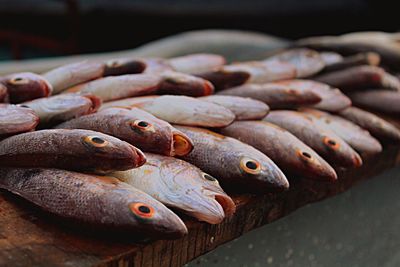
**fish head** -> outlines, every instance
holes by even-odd
[[[249,80],[251,75],[250,73],[245,71],[239,70],[220,69],[220,70],[213,71],[199,74],[198,76],[203,78],[212,82],[212,83],[218,91],[219,90],[225,89],[241,85],[245,83]]]
[[[152,115],[144,111],[137,108],[131,108],[129,111],[129,116],[124,128],[128,131],[130,135],[134,135],[134,139],[136,144],[145,151],[163,154],[168,156],[181,155],[186,155],[193,149],[193,142],[184,134],[173,127],[168,123],[155,117]]]
[[[85,154],[92,154],[96,157],[87,157],[87,161],[96,161],[102,158],[103,162],[101,169],[94,170],[98,172],[106,172],[117,169],[120,170],[125,170],[142,166],[146,162],[146,158],[143,152],[137,148],[128,143],[111,136],[97,132],[82,130],[73,130],[80,133],[80,142],[82,145],[82,149]]]
[[[326,132],[323,136],[323,143],[324,147],[332,156],[330,160],[342,166],[347,167],[360,167],[362,164],[362,160],[360,155],[355,151],[344,141],[340,138],[332,135]]]
[[[103,76],[115,76],[119,75],[132,74],[141,73],[145,70],[146,66],[145,62],[141,60],[137,59],[119,58],[120,59],[112,59],[106,62],[105,65],[104,69]]]
[[[175,206],[184,205],[185,212],[201,221],[204,221],[213,224],[218,224],[226,217],[230,217],[235,212],[236,206],[232,199],[224,192],[216,178],[202,171],[198,168],[182,160],[174,160],[174,162],[180,162],[180,164],[175,164],[174,167],[168,168],[172,173],[174,184],[179,184],[182,192],[179,195],[179,203]]]
[[[53,89],[49,82],[48,82],[41,76],[33,73],[26,72],[22,73],[16,73],[2,78],[1,83],[6,86],[8,91],[11,103],[18,103],[42,97],[46,97],[50,95]]]
[[[297,148],[295,157],[303,172],[307,178],[323,180],[328,181],[336,181],[338,177],[334,169],[322,158],[316,153],[310,149],[308,149],[304,148]]]
[[[171,71],[166,71],[162,73],[163,80],[160,85],[160,91],[163,93],[174,94],[178,94],[192,96],[203,96],[212,94],[214,91],[214,87],[212,83],[202,78],[182,73],[175,72]]]
[[[279,191],[287,190],[289,187],[289,183],[286,177],[275,163],[265,155],[251,147],[246,152],[244,149],[239,153],[236,151],[230,155],[229,166],[236,177],[241,177],[244,187],[256,192]]]
[[[180,238],[187,234],[188,231],[186,226],[180,218],[174,213],[162,204],[148,195],[140,191],[135,189],[136,193],[130,197],[126,205],[126,209],[117,211],[116,212],[121,213],[124,223],[128,227],[133,225],[132,229],[136,234],[159,239],[175,239]]]

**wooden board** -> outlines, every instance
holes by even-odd
[[[359,169],[339,172],[339,181],[335,183],[323,183],[291,178],[291,189],[286,193],[258,196],[242,195],[233,197],[238,206],[236,214],[231,218],[218,225],[210,225],[193,221],[189,218],[185,218],[190,233],[184,238],[173,241],[167,241],[163,240],[138,243],[131,238],[114,234],[108,235],[103,231],[90,230],[82,226],[65,222],[46,213],[21,198],[4,191],[0,191],[0,266],[180,266],[222,244],[240,236],[244,233],[280,218],[308,203],[318,201],[344,191],[360,181],[373,176],[400,163],[400,147],[389,146],[377,157],[368,161]]]

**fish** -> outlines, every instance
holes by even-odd
[[[104,102],[137,96],[156,94],[179,94],[193,96],[205,96],[213,93],[214,89],[213,85],[210,82],[198,77],[193,76],[186,74],[168,71],[157,73],[131,74],[116,76],[112,76],[99,79],[73,87],[64,92],[78,92],[82,94],[92,94],[97,96]]]
[[[33,131],[39,123],[39,118],[32,109],[10,104],[0,104],[0,139],[6,137],[16,134],[26,132]]]
[[[382,146],[379,141],[372,137],[368,131],[349,121],[339,116],[337,116],[324,112],[313,109],[301,109],[301,112],[308,116],[317,123],[321,123],[321,126],[325,126],[335,133],[340,137],[359,153],[363,157],[367,158],[382,152]]]
[[[144,71],[145,67],[145,63],[137,59],[123,58],[118,59],[113,59],[103,62],[84,60],[79,62],[63,65],[47,72],[41,75],[52,85],[53,90],[51,94],[57,94],[71,87],[93,80],[98,79],[102,77],[119,75],[140,73]]]
[[[266,83],[264,84],[247,84],[229,89],[224,90],[217,92],[217,95],[229,95],[234,96],[247,97],[261,101],[268,105],[272,109],[291,108],[306,105],[310,105],[315,104],[321,101],[321,98],[313,92],[305,90],[299,90],[295,88],[290,87],[284,84],[272,83]]]
[[[82,95],[70,93],[71,94],[63,94],[52,96],[45,98],[41,98],[26,102],[23,102],[21,105],[32,109],[39,116],[41,125],[53,125],[72,119],[85,115],[93,113],[97,111],[101,104],[101,100],[93,95]]]
[[[111,173],[110,175],[115,177],[150,195],[168,207],[178,209],[187,214],[199,220],[212,224],[217,224],[222,222],[225,217],[231,217],[235,211],[235,204],[231,198],[221,188],[217,179],[206,173],[189,163],[179,159],[150,153],[146,153],[147,160],[146,164],[136,169]]]
[[[356,107],[350,107],[343,110],[338,113],[338,115],[352,122],[369,131],[371,135],[377,138],[381,141],[387,142],[388,141],[396,143],[400,143],[400,130],[394,126],[394,125],[374,114]]]
[[[362,164],[362,160],[359,154],[350,147],[349,145],[333,132],[326,127],[322,127],[307,116],[299,112],[286,110],[281,110],[279,111],[271,111],[263,120],[277,125],[287,130],[313,149],[335,168],[336,166],[343,167],[360,167]]]
[[[68,121],[58,125],[54,128],[61,129],[84,129],[96,131],[111,135],[127,142],[146,152],[152,152],[169,156],[180,155],[185,155],[191,151],[193,147],[192,141],[184,134],[173,127],[168,123],[153,116],[145,111],[135,108],[130,109],[126,108],[107,108],[96,113],[79,117]]]
[[[183,126],[175,126],[181,131],[187,135],[194,143],[194,149],[187,155],[180,158],[196,166],[202,170],[218,179],[224,189],[229,188],[243,192],[260,193],[275,191],[282,191],[288,189],[289,183],[285,175],[273,161],[261,152],[254,148],[233,138],[227,137],[209,130],[199,128]]]
[[[91,175],[64,170],[49,168],[0,168],[0,187],[33,203],[46,211],[66,219],[96,227],[106,231],[121,231],[136,238],[177,239],[187,234],[187,228],[179,217],[162,204],[147,194],[113,177]]]
[[[103,105],[102,109],[110,107],[137,107],[149,113],[162,120],[175,124],[192,126],[211,127],[223,127],[232,123],[235,118],[235,114],[225,107],[199,99],[185,96],[163,95],[164,96],[141,97],[125,99],[118,101],[109,102]]]
[[[298,79],[294,80],[290,80],[275,82],[277,84],[283,85],[296,90],[300,90],[310,91],[320,97],[321,101],[315,104],[311,105],[314,108],[323,110],[331,112],[337,112],[351,106],[351,100],[338,89],[337,88],[333,88],[326,84],[310,80],[305,80]]]
[[[175,71],[194,75],[213,71],[219,69],[227,63],[224,57],[220,55],[214,54],[198,53],[200,54],[191,54],[183,56],[171,58],[168,61]]]
[[[323,74],[313,77],[313,80],[328,84],[334,87],[340,88],[344,92],[352,91],[361,89],[378,88],[384,88],[395,91],[400,91],[400,82],[398,78],[390,74],[383,69],[376,66],[362,65],[335,71]]]
[[[254,147],[266,155],[278,165],[288,175],[289,173],[291,178],[298,176],[314,180],[327,181],[331,182],[337,180],[337,175],[334,169],[312,149],[306,145],[295,136],[288,131],[274,124],[263,121],[235,121],[235,122],[219,131],[221,134],[235,138]]]
[[[372,90],[358,91],[348,94],[355,106],[372,110],[397,116],[400,115],[400,91],[397,92],[383,89],[370,89]]]
[[[354,55],[348,56],[344,58],[340,61],[329,65],[324,67],[323,72],[325,73],[333,71],[342,70],[353,67],[363,65],[378,66],[380,63],[380,58],[379,54],[372,52],[365,52],[363,53],[359,53]]]
[[[276,61],[288,63],[294,66],[296,70],[296,78],[303,78],[311,76],[321,71],[325,66],[324,62],[318,52],[310,49],[304,48],[295,48],[291,49],[285,50],[268,58],[264,62]]]
[[[288,108],[298,107],[298,106],[315,104],[321,101],[321,97],[311,91],[303,90],[296,89],[283,84],[271,83],[266,83],[264,84],[247,84],[229,89],[218,91],[215,95],[229,95],[234,96],[247,97],[261,101],[267,104],[271,109]]]
[[[27,72],[17,73],[6,76],[0,78],[0,83],[4,85],[7,89],[9,97],[9,102],[15,104],[31,100],[38,98],[45,97],[49,96],[53,90],[51,85],[41,76],[33,73]]]
[[[340,36],[320,36],[301,39],[295,42],[294,46],[299,47],[306,47],[320,51],[333,51],[348,56],[363,52],[374,52],[380,55],[383,64],[386,65],[395,70],[399,70],[400,62],[400,50],[397,43],[395,34],[391,34],[379,32],[363,32],[361,33],[353,33]]]
[[[222,69],[225,71],[240,71],[249,72],[250,76],[246,83],[264,83],[281,80],[292,79],[297,77],[296,68],[292,64],[284,62],[276,61],[258,61],[242,62],[229,65],[225,65]]]
[[[208,96],[198,98],[198,99],[219,105],[220,105],[228,109],[235,114],[235,120],[254,120],[261,119],[267,115],[269,111],[269,106],[263,102],[253,99],[245,97],[234,96],[224,95],[212,95]]]
[[[78,62],[61,66],[51,70],[41,75],[52,85],[52,94],[58,94],[64,90],[81,83],[87,82],[91,80],[97,79],[103,76],[104,67],[104,63],[100,62],[94,62],[86,60]]]
[[[330,51],[322,51],[324,52],[320,52],[319,54],[324,63],[325,67],[324,69],[331,65],[341,62],[344,60],[344,57],[338,53]]]
[[[112,76],[106,77],[78,85],[79,86],[72,87],[64,91],[64,93],[69,93],[92,94],[99,98],[104,102],[136,96],[155,94],[158,89],[162,78],[160,76],[149,74],[126,74],[128,75]]]
[[[8,102],[8,91],[6,87],[4,85],[0,84],[0,103]]]
[[[12,136],[0,141],[0,167],[8,167],[57,168],[70,170],[83,171],[102,173],[121,170],[125,170],[138,167],[144,164],[146,160],[145,156],[140,150],[129,144],[114,137],[93,131],[75,129],[71,130],[67,129],[49,129],[30,132]]]

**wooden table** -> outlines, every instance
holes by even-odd
[[[387,169],[400,164],[400,147],[386,146],[383,152],[376,157],[365,162],[362,168],[339,172],[339,180],[335,183],[314,182],[295,178],[290,179],[291,189],[284,193],[258,196],[242,195],[233,197],[238,207],[235,215],[231,218],[218,225],[211,225],[197,222],[185,217],[189,231],[188,235],[182,239],[171,241],[160,240],[138,243],[127,237],[117,234],[107,234],[103,231],[91,230],[79,225],[71,225],[42,211],[28,202],[5,191],[0,191],[0,266],[180,266],[222,244],[240,236],[244,233],[280,218],[308,203],[318,201],[337,194],[346,190],[358,182],[382,172]]]

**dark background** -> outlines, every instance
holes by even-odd
[[[14,59],[106,51],[129,49],[153,40],[183,31],[208,28],[239,29],[259,31],[274,35],[293,39],[313,35],[341,34],[352,31],[373,30],[394,31],[398,30],[398,10],[392,1],[382,0],[331,0],[327,1],[305,0],[301,1],[291,0],[250,0],[246,1],[232,0],[181,0],[173,1],[169,0],[109,1],[102,0],[94,1],[64,0],[0,0],[0,59]]]

